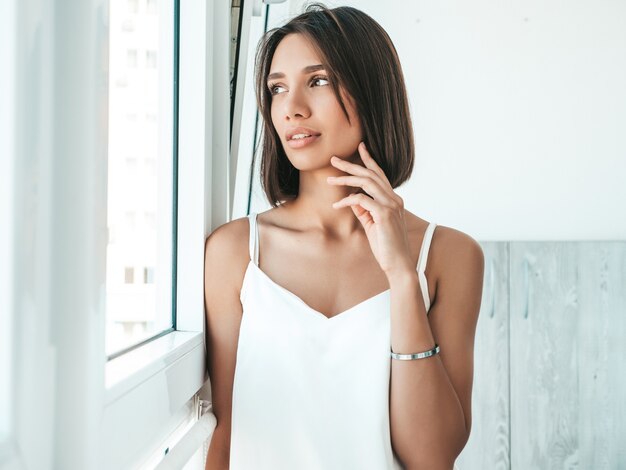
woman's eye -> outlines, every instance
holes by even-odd
[[[317,76],[312,79],[312,83],[314,81],[316,81],[320,80],[328,82],[328,79],[325,77],[321,76]]]
[[[274,91],[277,88],[281,88],[281,86],[277,85],[270,85],[269,87],[271,95],[274,95],[278,93]]]
[[[271,95],[280,94],[275,91],[276,88],[282,88],[282,86],[277,84],[270,84],[268,87],[270,91]],[[311,79],[310,83],[316,82],[322,80],[320,81],[324,81],[328,82],[328,81],[327,77],[321,76],[316,76]],[[324,86],[326,85],[321,85]]]

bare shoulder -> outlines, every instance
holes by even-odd
[[[441,279],[453,277],[462,271],[467,275],[468,273],[482,276],[484,261],[484,254],[481,246],[473,237],[455,228],[437,224],[430,246],[427,273],[439,283]],[[411,234],[417,247],[421,246],[423,235],[430,222],[406,211],[407,230]]]
[[[213,272],[227,282],[229,287],[238,292],[249,260],[249,223],[246,217],[242,217],[223,224],[212,231],[205,241],[205,276]]]
[[[474,329],[478,317],[481,300],[484,274],[484,254],[481,246],[473,237],[455,228],[438,225],[435,231],[432,248],[437,259],[436,274],[438,290],[437,295],[437,303],[434,307],[435,312],[441,308],[448,313],[440,313],[437,321],[442,321],[450,312],[455,311],[459,314],[465,310],[465,325],[469,331]]]
[[[249,226],[248,218],[244,216],[237,219],[234,219],[219,226],[211,232],[207,238],[207,243],[217,244],[221,245],[220,248],[225,248],[238,249],[243,242],[247,245]]]
[[[436,232],[437,244],[432,247],[442,253],[441,258],[445,265],[455,261],[458,263],[463,260],[478,262],[483,256],[482,246],[471,236],[457,229],[442,225],[437,225]]]

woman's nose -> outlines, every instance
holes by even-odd
[[[288,91],[284,104],[284,113],[286,117],[292,118],[297,115],[301,117],[307,117],[310,113],[310,108],[304,91],[297,89]]]

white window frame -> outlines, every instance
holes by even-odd
[[[104,350],[107,199],[103,177],[107,171],[107,100],[108,0],[50,2],[46,0],[4,0],[0,25],[13,40],[8,66],[9,92],[15,97],[6,113],[15,120],[14,162],[14,200],[16,259],[21,265],[23,249],[31,249],[26,263],[15,276],[12,290],[15,323],[14,364],[17,379],[13,387],[14,431],[0,455],[0,469],[56,469],[137,468],[162,447],[183,422],[197,419],[197,393],[206,382],[203,285],[205,236],[215,227],[229,220],[229,118],[230,107],[228,63],[230,11],[228,1],[181,0],[179,84],[177,330],[106,363]]]
[[[182,0],[180,7],[178,117],[177,289],[176,300],[177,309],[176,330],[109,362],[106,367],[106,387],[102,434],[102,468],[135,468],[159,454],[163,455],[171,443],[168,437],[173,431],[198,417],[196,394],[207,381],[204,324],[204,241],[211,229],[229,220],[228,167],[229,143],[229,120],[212,116],[228,116],[230,111],[228,64],[228,44],[229,6],[227,0],[217,3],[198,0]]]

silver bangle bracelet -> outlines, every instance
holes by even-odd
[[[437,354],[441,351],[439,345],[435,344],[435,346],[433,349],[423,352],[411,354],[398,354],[391,351],[391,358],[399,360],[410,360],[421,359],[429,357]]]

